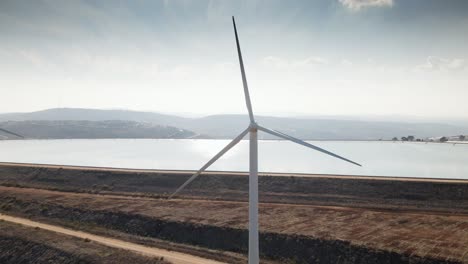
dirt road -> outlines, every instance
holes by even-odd
[[[99,236],[88,233],[72,230],[56,226],[41,223],[22,218],[21,218],[0,214],[0,219],[6,221],[23,225],[33,227],[38,227],[42,229],[67,235],[90,240],[107,246],[136,252],[144,255],[156,257],[164,257],[168,261],[175,264],[220,264],[221,262],[211,260],[185,254],[161,249],[150,247],[148,247],[120,240]]]

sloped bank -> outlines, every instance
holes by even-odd
[[[453,213],[468,213],[468,180],[405,179],[392,179],[384,177],[364,177],[321,175],[301,175],[286,177],[271,176],[263,173],[259,180],[260,198],[261,202],[272,202],[323,205],[333,205],[372,208],[402,209],[407,208],[413,210],[429,210]],[[120,193],[158,197],[168,196],[191,176],[191,172],[178,172],[127,170],[62,166],[45,166],[30,164],[0,164],[0,185],[9,186],[21,186],[65,191],[103,193]],[[237,200],[246,201],[248,197],[248,177],[241,173],[232,174],[220,172],[205,174],[191,184],[182,192],[180,197],[227,200]]]
[[[95,225],[140,236],[157,238],[179,243],[189,244],[218,250],[247,253],[247,241],[248,235],[247,230],[183,222],[169,221],[147,217],[141,215],[118,212],[86,210],[38,202],[28,202],[19,200],[13,197],[1,200],[0,207],[1,211],[35,217],[44,217],[88,225]],[[319,239],[297,235],[289,235],[274,233],[261,233],[260,238],[261,256],[271,259],[279,260],[283,263],[341,263],[345,264],[356,263],[393,263],[458,263],[420,257],[412,255],[408,256],[387,251],[373,249],[351,244],[345,241]]]

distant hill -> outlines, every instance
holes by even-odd
[[[19,134],[27,138],[44,139],[73,139],[86,138],[90,139],[105,138],[190,138],[196,135],[194,132],[169,126],[163,126],[150,123],[117,120],[111,121],[85,121],[73,120],[61,121],[40,120],[36,121],[12,121],[0,122],[0,127]],[[6,139],[17,139],[19,138],[11,134],[2,133],[0,136]]]
[[[183,122],[185,118],[169,115],[160,114],[151,112],[145,112],[122,110],[104,110],[94,109],[72,108],[55,108],[40,111],[24,113],[12,113],[0,114],[0,121],[19,121],[42,120],[49,120],[53,121],[60,120],[79,120],[94,121],[117,120],[121,120],[141,122],[150,122],[160,124],[165,124],[173,122]]]
[[[341,119],[337,118],[330,119],[324,118],[294,118],[263,116],[257,116],[258,120],[262,125],[273,128],[303,139],[330,140],[374,140],[413,135],[418,138],[458,135],[468,133],[468,125],[455,125],[436,122],[400,122],[374,121]],[[187,118],[171,115],[147,112],[120,110],[99,110],[91,109],[60,108],[28,113],[16,113],[0,114],[0,121],[56,121],[60,120],[75,121],[103,121],[114,120],[140,122],[165,127],[170,127],[182,129],[211,138],[232,138],[243,130],[249,123],[247,115],[216,115],[199,118]],[[78,126],[73,126],[69,133]],[[12,131],[20,132],[11,127]],[[261,132],[260,137],[266,137]],[[78,136],[79,132],[72,134]],[[27,132],[25,127],[23,132]]]

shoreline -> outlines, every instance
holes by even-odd
[[[258,172],[259,176],[288,177],[315,178],[344,179],[348,179],[352,180],[359,179],[369,180],[388,181],[424,182],[451,183],[459,183],[468,184],[468,179],[438,178],[409,177],[389,176],[356,175],[330,174],[293,173],[265,172]],[[0,166],[21,167],[51,168],[58,169],[80,170],[97,171],[123,172],[148,173],[180,174],[193,175],[197,170],[172,170],[150,169],[126,168],[89,166],[50,164],[32,163],[0,162]],[[232,176],[248,176],[248,172],[236,171],[206,171],[202,174],[209,175]]]
[[[27,141],[36,140],[40,141],[49,140],[217,140],[232,140],[232,138],[208,138],[210,137],[202,138],[196,138],[192,137],[184,138],[120,138],[115,138],[26,138],[4,139],[0,138],[0,142],[5,141]],[[381,142],[404,143],[434,143],[441,144],[439,143],[454,144],[468,144],[468,141],[450,141],[442,142],[433,140],[433,141],[428,140],[424,141],[415,141],[417,140],[410,141],[406,141],[387,139],[300,139],[305,141],[322,142]],[[273,139],[267,138],[259,138],[259,141],[289,141],[284,139],[278,138]],[[242,141],[250,139],[244,138]]]

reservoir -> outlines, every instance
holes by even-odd
[[[273,140],[260,140],[259,145],[259,172],[274,172],[382,176],[434,178],[468,179],[468,144],[404,142],[357,141],[307,141],[311,143],[362,164],[363,168],[357,166],[290,142]],[[20,140],[0,141],[0,162],[12,162],[88,166],[145,169],[186,170],[197,170],[226,145],[230,140],[174,139],[68,139],[64,140]],[[248,140],[243,140],[209,168],[209,170],[224,171],[248,171]]]

